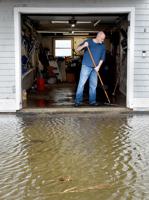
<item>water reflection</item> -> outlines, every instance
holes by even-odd
[[[0,187],[1,199],[26,199],[24,200],[37,199],[41,200],[48,199],[56,200],[65,199],[65,200],[76,199],[86,200],[95,199],[109,200],[122,199],[149,199],[149,194],[148,190],[149,184],[149,160],[148,153],[149,149],[148,145],[149,139],[149,116],[145,115],[135,115],[131,116],[127,115],[104,115],[100,114],[96,115],[90,114],[72,115],[52,115],[43,114],[41,115],[26,115],[22,116],[8,115],[0,115],[0,122]]]

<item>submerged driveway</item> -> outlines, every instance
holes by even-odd
[[[101,114],[89,113],[91,114],[56,114],[52,115],[48,114],[0,115],[0,193],[1,199],[8,199],[27,200],[34,199],[41,200],[50,199],[58,200],[62,199],[69,200],[88,200],[95,199],[93,200],[140,199],[144,200],[149,198],[149,145],[149,115],[121,114],[109,114],[105,112]]]

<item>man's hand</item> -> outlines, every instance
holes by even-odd
[[[84,48],[89,46],[88,43],[89,42],[85,42],[83,46],[84,46]]]
[[[99,71],[101,66],[102,66],[103,60],[100,60],[99,64],[94,68],[97,73]]]
[[[98,72],[100,67],[98,66],[97,66],[94,68],[96,72]]]
[[[88,42],[86,42],[82,45],[77,47],[77,49],[76,49],[78,52],[85,48],[89,46]]]

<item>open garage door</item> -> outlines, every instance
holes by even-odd
[[[76,52],[76,47],[83,41],[88,38],[94,38],[98,31],[104,31],[106,34],[105,47],[106,45],[106,59],[100,71],[101,76],[112,103],[124,107],[128,107],[130,91],[127,86],[128,82],[128,67],[130,58],[128,45],[130,37],[130,22],[128,12],[120,13],[87,13],[75,13],[71,14],[67,13],[60,14],[52,13],[37,13],[21,14],[21,30],[20,34],[21,42],[20,46],[21,48],[21,82],[22,80],[21,89],[21,100],[23,107],[38,107],[69,107],[73,106],[76,88],[78,83],[83,53]],[[99,83],[97,89],[97,99],[103,107],[106,100],[100,82]],[[88,106],[88,82],[85,87],[84,98],[84,106]]]

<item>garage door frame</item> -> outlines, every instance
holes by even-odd
[[[50,7],[46,8],[42,7],[15,7],[14,10],[14,23],[15,45],[15,76],[16,98],[16,110],[18,110],[22,109],[22,84],[21,78],[22,80],[21,63],[21,14],[73,14],[100,14],[104,13],[109,14],[118,14],[123,13],[128,14],[128,19],[129,17],[130,24],[128,32],[128,37],[127,66],[127,84],[126,103],[126,107],[131,109],[133,108],[134,90],[134,49],[135,27],[135,8],[133,7],[101,7],[95,6],[97,7],[82,7],[84,8],[78,7]]]

